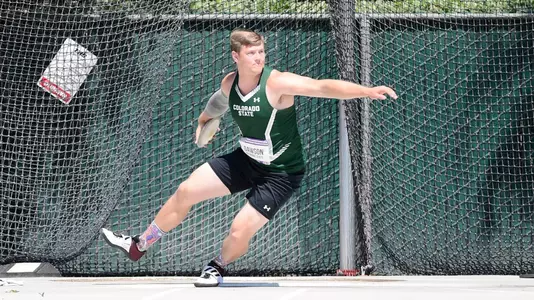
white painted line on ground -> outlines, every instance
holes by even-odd
[[[311,287],[326,287],[324,288],[333,287],[355,287],[370,286],[374,286],[378,285],[377,283],[347,282],[327,282],[329,281],[321,282],[320,281],[314,282],[305,282],[307,281],[301,282],[294,281],[284,282],[282,281],[277,283],[281,287],[292,287],[296,288],[298,287],[302,288]]]
[[[287,294],[280,298],[280,300],[288,300],[292,299],[297,296],[304,293],[308,289],[298,289],[292,292]]]
[[[167,295],[177,292],[183,289],[184,288],[174,288],[176,289],[172,289],[168,290],[158,293],[148,296],[142,298],[142,300],[153,300],[157,299],[162,298]]]
[[[33,272],[42,264],[40,263],[16,263],[6,272],[9,273],[24,273]]]
[[[181,289],[186,284],[116,284],[118,285],[113,284],[113,285],[109,284],[101,285],[103,284],[98,284],[96,285],[103,286],[108,286],[113,288],[122,289],[161,289],[159,290],[170,288],[177,288],[179,285]]]

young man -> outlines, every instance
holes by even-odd
[[[126,252],[129,258],[135,261],[141,258],[147,249],[167,232],[176,227],[182,222],[193,205],[206,200],[250,189],[246,196],[247,202],[234,219],[229,233],[224,241],[220,254],[207,264],[194,286],[216,286],[223,281],[224,267],[246,253],[251,239],[278,211],[299,187],[305,171],[301,140],[297,127],[294,97],[298,95],[310,97],[345,99],[368,97],[372,99],[386,99],[386,94],[395,99],[396,93],[389,87],[364,87],[353,83],[337,80],[316,80],[287,72],[281,72],[264,65],[265,61],[264,41],[261,35],[249,30],[235,29],[230,36],[232,55],[237,70],[226,75],[222,81],[220,89],[211,96],[204,111],[199,115],[196,139],[204,124],[210,119],[221,116],[229,109],[241,132],[240,147],[231,153],[213,159],[197,168],[187,180],[180,184],[176,192],[168,199],[144,233],[134,237],[116,234],[106,229],[102,229],[103,236],[109,244]]]

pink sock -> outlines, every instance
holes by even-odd
[[[162,231],[156,224],[154,220],[139,238],[139,242],[137,244],[138,249],[141,251],[145,251],[163,236],[166,232]]]

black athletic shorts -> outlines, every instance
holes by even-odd
[[[292,195],[299,187],[304,175],[305,171],[290,174],[284,173],[274,173],[262,169],[254,162],[239,148],[234,151],[225,155],[213,159],[208,162],[215,173],[232,194],[251,188],[246,197],[251,206],[268,219],[272,219],[279,209],[290,199]]]

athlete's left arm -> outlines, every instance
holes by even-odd
[[[351,99],[355,98],[368,97],[372,99],[386,99],[386,94],[395,100],[397,96],[393,89],[386,86],[368,87],[362,86],[351,82],[339,80],[327,79],[318,80],[288,72],[277,72],[269,77],[269,88],[276,91],[279,95],[287,95],[315,97],[323,98],[346,99]]]

